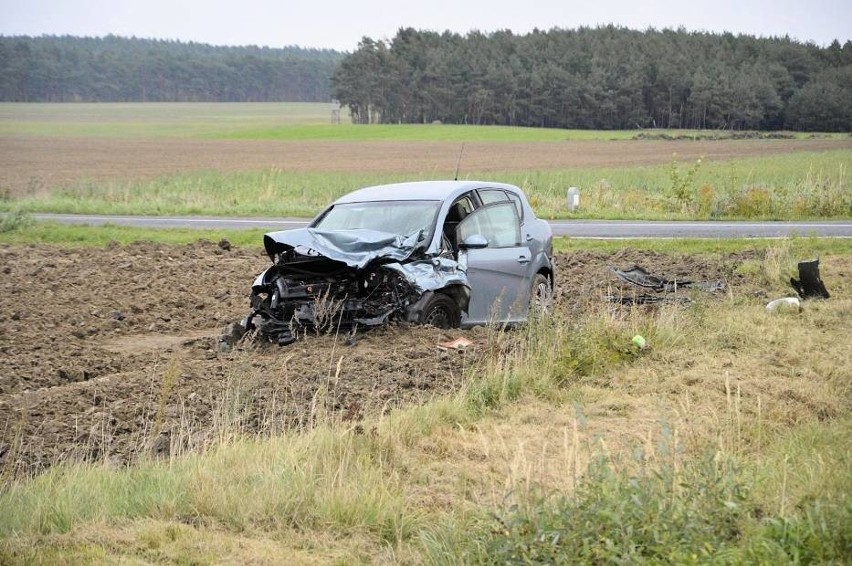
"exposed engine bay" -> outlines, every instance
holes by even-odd
[[[435,290],[444,290],[458,302],[461,309],[466,308],[469,289],[465,275],[450,256],[428,257],[420,246],[417,234],[404,238],[391,234],[369,230],[359,230],[346,233],[321,231],[308,228],[267,234],[263,242],[273,265],[259,276],[252,287],[250,314],[243,323],[245,330],[256,330],[258,336],[280,345],[290,344],[306,332],[340,331],[381,326],[392,320],[418,322],[424,306]]]

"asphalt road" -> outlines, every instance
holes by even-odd
[[[614,239],[641,238],[775,238],[796,236],[841,237],[852,238],[852,220],[805,222],[655,221],[559,220],[550,222],[555,235],[579,238]],[[177,217],[115,216],[51,214],[35,214],[35,218],[40,221],[51,221],[66,224],[89,225],[102,225],[106,224],[152,228],[187,228],[217,230],[259,229],[271,231],[303,227],[308,220],[292,218]]]

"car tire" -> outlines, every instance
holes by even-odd
[[[460,324],[461,314],[459,306],[454,299],[447,295],[442,293],[434,293],[427,302],[422,311],[419,320],[421,324],[434,326],[440,328],[457,328]]]
[[[539,317],[545,315],[550,311],[553,301],[553,290],[550,278],[538,272],[534,279],[530,297],[530,317]]]

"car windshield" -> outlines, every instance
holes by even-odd
[[[368,229],[391,233],[403,236],[408,236],[420,230],[424,231],[423,238],[427,238],[431,235],[440,201],[376,201],[372,202],[364,202],[335,204],[313,227],[323,230],[343,230]]]

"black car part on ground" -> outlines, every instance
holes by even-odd
[[[678,289],[697,289],[710,292],[717,292],[725,289],[725,281],[702,281],[696,282],[687,279],[679,280],[671,280],[651,274],[646,270],[636,264],[632,268],[623,270],[609,267],[619,280],[634,286],[652,290],[665,295],[651,295],[647,294],[633,295],[610,295],[606,297],[607,301],[624,305],[678,304],[684,306],[688,305],[692,302],[689,297],[677,295]]]
[[[800,262],[798,264],[799,279],[791,278],[790,283],[802,299],[817,298],[828,299],[830,295],[821,279],[819,269],[819,259]]]
[[[694,288],[710,292],[717,292],[725,289],[725,281],[717,281],[695,282],[687,279],[679,280],[670,280],[663,277],[653,275],[643,268],[635,264],[632,268],[625,270],[620,270],[610,267],[610,269],[616,276],[621,281],[640,287],[651,289],[657,292],[675,292],[680,288]]]
[[[674,297],[666,295],[665,296],[642,294],[633,296],[615,295],[607,295],[606,300],[612,303],[616,303],[627,306],[638,305],[665,304],[678,304],[684,306],[691,304],[691,298],[680,296]]]

